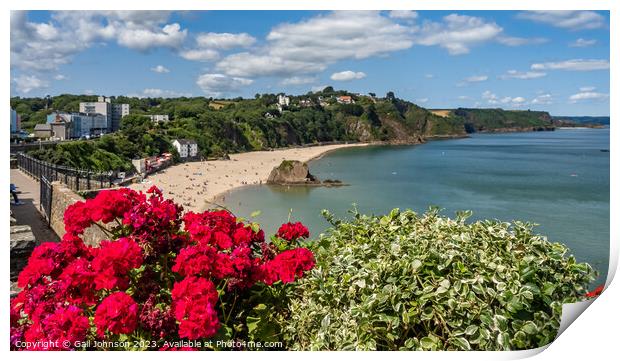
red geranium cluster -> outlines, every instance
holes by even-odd
[[[292,223],[289,222],[281,225],[277,232],[277,236],[288,241],[293,241],[297,240],[301,238],[305,238],[309,237],[309,233],[308,228],[303,225],[301,222]]]
[[[310,250],[296,247],[295,241],[309,236],[307,228],[300,223],[282,225],[274,240],[285,239],[287,244],[266,242],[264,232],[255,225],[244,224],[226,210],[182,213],[182,207],[164,198],[160,190],[153,187],[145,193],[125,189],[100,191],[97,197],[68,206],[64,216],[66,233],[60,243],[43,243],[34,250],[27,265],[18,277],[18,286],[24,289],[11,302],[11,349],[71,349],[81,341],[92,339],[116,340],[121,335],[135,340],[147,336],[158,341],[154,348],[160,347],[163,341],[203,339],[213,337],[221,329],[222,319],[227,320],[235,311],[235,301],[253,287],[271,286],[279,281],[284,284],[292,282],[314,267],[314,256]],[[93,225],[109,235],[96,246],[86,245],[81,238],[85,230]]]

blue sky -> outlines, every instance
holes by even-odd
[[[32,11],[11,13],[11,96],[40,96],[66,93],[173,97],[177,96],[252,97],[255,93],[274,92],[300,94],[327,86],[356,92],[384,94],[391,89],[397,96],[430,108],[483,107],[547,110],[554,115],[609,115],[609,13],[588,11],[521,12],[517,11],[408,11],[390,12],[272,11],[204,11],[186,12],[136,11],[57,11]]]

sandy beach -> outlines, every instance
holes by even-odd
[[[280,149],[271,151],[259,151],[234,154],[230,154],[230,160],[218,160],[181,163],[150,175],[141,183],[132,184],[129,188],[145,191],[153,185],[162,188],[165,197],[173,199],[178,203],[183,205],[186,210],[201,211],[213,206],[229,192],[234,189],[242,186],[264,184],[273,168],[277,166],[284,160],[297,160],[306,162],[319,157],[331,151],[347,147],[366,146],[365,142],[364,143],[342,144],[295,148]]]

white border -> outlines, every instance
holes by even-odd
[[[10,98],[10,63],[9,59],[10,29],[9,9],[122,9],[127,10],[142,9],[191,10],[329,10],[380,10],[404,9],[425,10],[568,10],[576,9],[611,10],[610,73],[610,116],[615,119],[619,100],[617,95],[618,79],[616,70],[618,63],[618,2],[607,0],[598,1],[566,0],[559,2],[532,0],[505,0],[499,1],[479,0],[457,1],[437,0],[433,1],[359,0],[287,0],[213,0],[202,2],[194,0],[178,0],[174,1],[154,0],[142,3],[130,3],[126,1],[110,0],[103,2],[84,2],[66,0],[44,1],[23,0],[18,2],[3,1],[4,10],[0,16],[5,30],[2,39],[4,54],[2,58],[4,86],[2,90],[3,100]],[[618,223],[611,223],[610,269],[607,283],[608,289],[562,335],[537,357],[546,360],[566,359],[607,358],[616,353],[618,323],[620,319],[617,309],[620,289],[616,282],[609,287],[618,266]],[[512,352],[411,353],[391,352],[390,357],[406,359],[416,358],[433,359],[461,358],[474,360],[523,358],[537,354],[540,350]],[[262,352],[250,354],[246,352],[209,354],[199,353],[182,353],[183,358],[253,358],[266,359],[292,357],[287,353]],[[32,358],[39,357],[64,359],[85,358],[103,359],[109,356],[104,353],[51,353],[39,354],[22,352],[5,355],[14,358]],[[619,184],[617,159],[614,141],[618,139],[618,127],[611,127],[611,143],[610,184]],[[358,358],[374,357],[378,354],[360,353],[353,355],[343,355],[339,352],[317,354],[303,352],[294,354],[294,358],[311,359],[318,357],[336,358],[351,356]],[[610,191],[611,201],[611,220],[618,220],[618,191],[612,187]],[[4,317],[2,331],[5,342],[1,347],[8,353],[9,327],[8,312],[2,312]],[[134,353],[129,357],[170,358],[171,353]],[[8,124],[0,134],[0,144],[6,149],[4,155],[8,154]],[[8,272],[8,248],[5,242],[2,264]],[[8,219],[8,203],[2,203],[2,219]],[[9,169],[8,157],[3,157],[1,167]],[[8,188],[9,178],[4,176],[0,187]],[[8,234],[8,221],[3,222],[4,235]],[[3,309],[8,310],[8,297],[4,297]],[[3,278],[6,291],[9,287],[8,278]]]

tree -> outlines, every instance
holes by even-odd
[[[395,99],[395,95],[393,91],[388,91],[386,95],[386,99],[390,101],[393,101]]]

